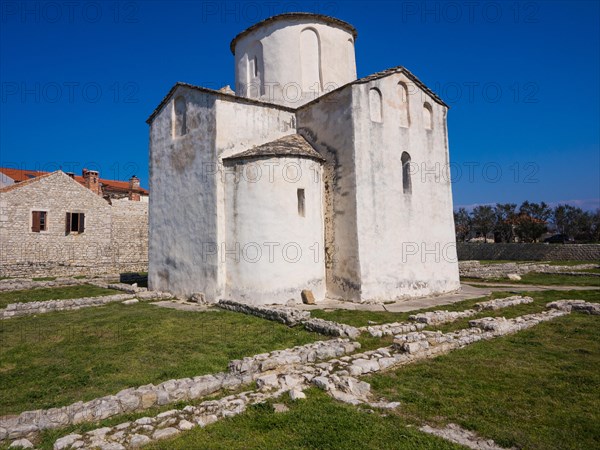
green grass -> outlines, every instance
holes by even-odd
[[[594,261],[572,260],[568,260],[566,261],[546,261],[544,262],[550,265],[559,266],[565,265],[563,266],[569,266],[585,264],[596,264],[600,263],[598,261]]]
[[[600,398],[597,393],[600,382],[600,329],[598,317],[574,313],[514,335],[474,344],[468,347],[437,358],[366,378],[372,385],[374,394],[403,403],[397,414],[409,422],[443,424],[454,422],[489,439],[494,439],[500,446],[533,449],[585,449],[600,448]]]
[[[103,296],[121,293],[120,291],[98,287],[97,286],[84,284],[80,285],[52,288],[44,288],[29,290],[24,290],[0,292],[0,308],[4,308],[11,303],[18,303],[38,301],[69,299],[87,297]]]
[[[458,449],[463,448],[436,437],[425,434],[414,428],[408,427],[401,418],[391,415],[371,414],[348,405],[337,402],[322,392],[315,389],[307,390],[308,399],[295,402],[285,401],[291,410],[284,413],[273,413],[272,402],[267,402],[249,407],[247,411],[238,416],[220,421],[203,429],[198,427],[175,438],[155,443],[145,448],[155,450],[162,449],[166,450],[213,449],[391,449]],[[278,402],[284,402],[283,396]]]
[[[127,307],[119,303],[100,307],[0,321],[0,414],[17,413],[26,410],[66,405],[80,400],[85,401],[127,388],[150,383],[159,383],[168,379],[194,376],[226,370],[229,360],[325,339],[318,334],[249,316],[226,311],[186,312],[162,308],[143,303]]]
[[[591,269],[573,269],[574,272],[587,272],[596,273],[600,273],[600,268],[593,268]]]
[[[584,264],[589,264],[596,263],[593,261],[567,260],[563,261],[545,261],[523,260],[479,260],[480,264],[484,265],[499,264],[513,263],[518,264],[547,264],[557,266],[563,266],[561,265],[570,266]]]
[[[404,320],[411,314],[380,311],[371,311],[349,310],[339,309],[337,310],[311,310],[311,316],[317,318],[338,322],[357,327],[360,327],[369,325],[369,321],[380,323],[390,323]]]
[[[56,277],[40,277],[36,278],[32,278],[32,281],[52,281],[56,280]]]
[[[574,276],[553,274],[529,273],[521,276],[522,280],[516,282],[510,281],[508,282],[520,284],[557,285],[582,286],[595,286],[600,287],[600,277]]]
[[[511,260],[479,260],[479,263],[483,265],[503,264],[510,263],[520,264],[537,263],[541,263],[541,261],[531,261]]]
[[[461,277],[461,282],[466,283],[478,283],[482,284],[489,283],[499,283],[518,286],[519,285],[539,285],[556,286],[560,285],[571,286],[583,286],[600,287],[600,278],[592,276],[574,276],[553,274],[529,273],[530,274],[521,275],[522,279],[519,281],[514,281],[507,278],[481,278]]]

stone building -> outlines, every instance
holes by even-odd
[[[229,298],[257,304],[280,303],[299,299],[301,290],[311,289],[317,301],[330,297],[353,302],[378,302],[450,292],[459,288],[454,231],[446,118],[448,106],[405,68],[399,66],[357,80],[354,49],[357,32],[350,24],[320,14],[290,13],[268,18],[237,35],[230,44],[235,63],[235,94],[228,86],[219,91],[177,82],[149,118],[150,132],[150,214],[149,287],[185,296],[202,291],[208,299]]]
[[[148,202],[132,201],[127,195],[120,198],[103,198],[103,192],[98,187],[98,177],[92,174],[89,187],[60,171],[46,173],[0,188],[0,276],[22,277],[134,272],[147,271],[148,213]],[[133,199],[137,198],[137,192],[133,192]]]

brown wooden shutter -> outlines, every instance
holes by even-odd
[[[85,223],[84,219],[85,217],[84,213],[80,213],[79,216],[79,232],[82,233],[84,232],[85,227]]]
[[[67,212],[66,215],[66,219],[65,234],[69,234],[71,230],[71,213]]]
[[[40,212],[38,211],[33,211],[32,214],[32,232],[40,232]]]

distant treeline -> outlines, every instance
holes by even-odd
[[[499,203],[494,206],[483,205],[475,207],[470,213],[463,207],[454,212],[454,217],[457,242],[463,242],[476,237],[482,237],[486,243],[491,235],[495,242],[538,242],[543,235],[549,232],[559,235],[551,242],[600,242],[600,208],[594,212],[585,211],[580,208],[565,204],[552,208],[543,202],[537,204],[525,200],[517,210],[517,204],[507,203]]]

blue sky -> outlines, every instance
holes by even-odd
[[[553,204],[568,201],[588,209],[600,207],[600,2],[395,1],[391,2],[278,1],[258,2],[68,1],[43,2],[2,0],[0,14],[0,165],[26,169],[80,171],[83,167],[99,169],[103,178],[127,179],[134,173],[148,186],[148,127],[145,120],[177,80],[214,88],[233,83],[234,67],[228,43],[235,35],[253,23],[271,15],[298,10],[333,15],[357,27],[356,55],[359,78],[399,64],[407,67],[451,106],[448,121],[455,207],[498,202],[546,201]]]

